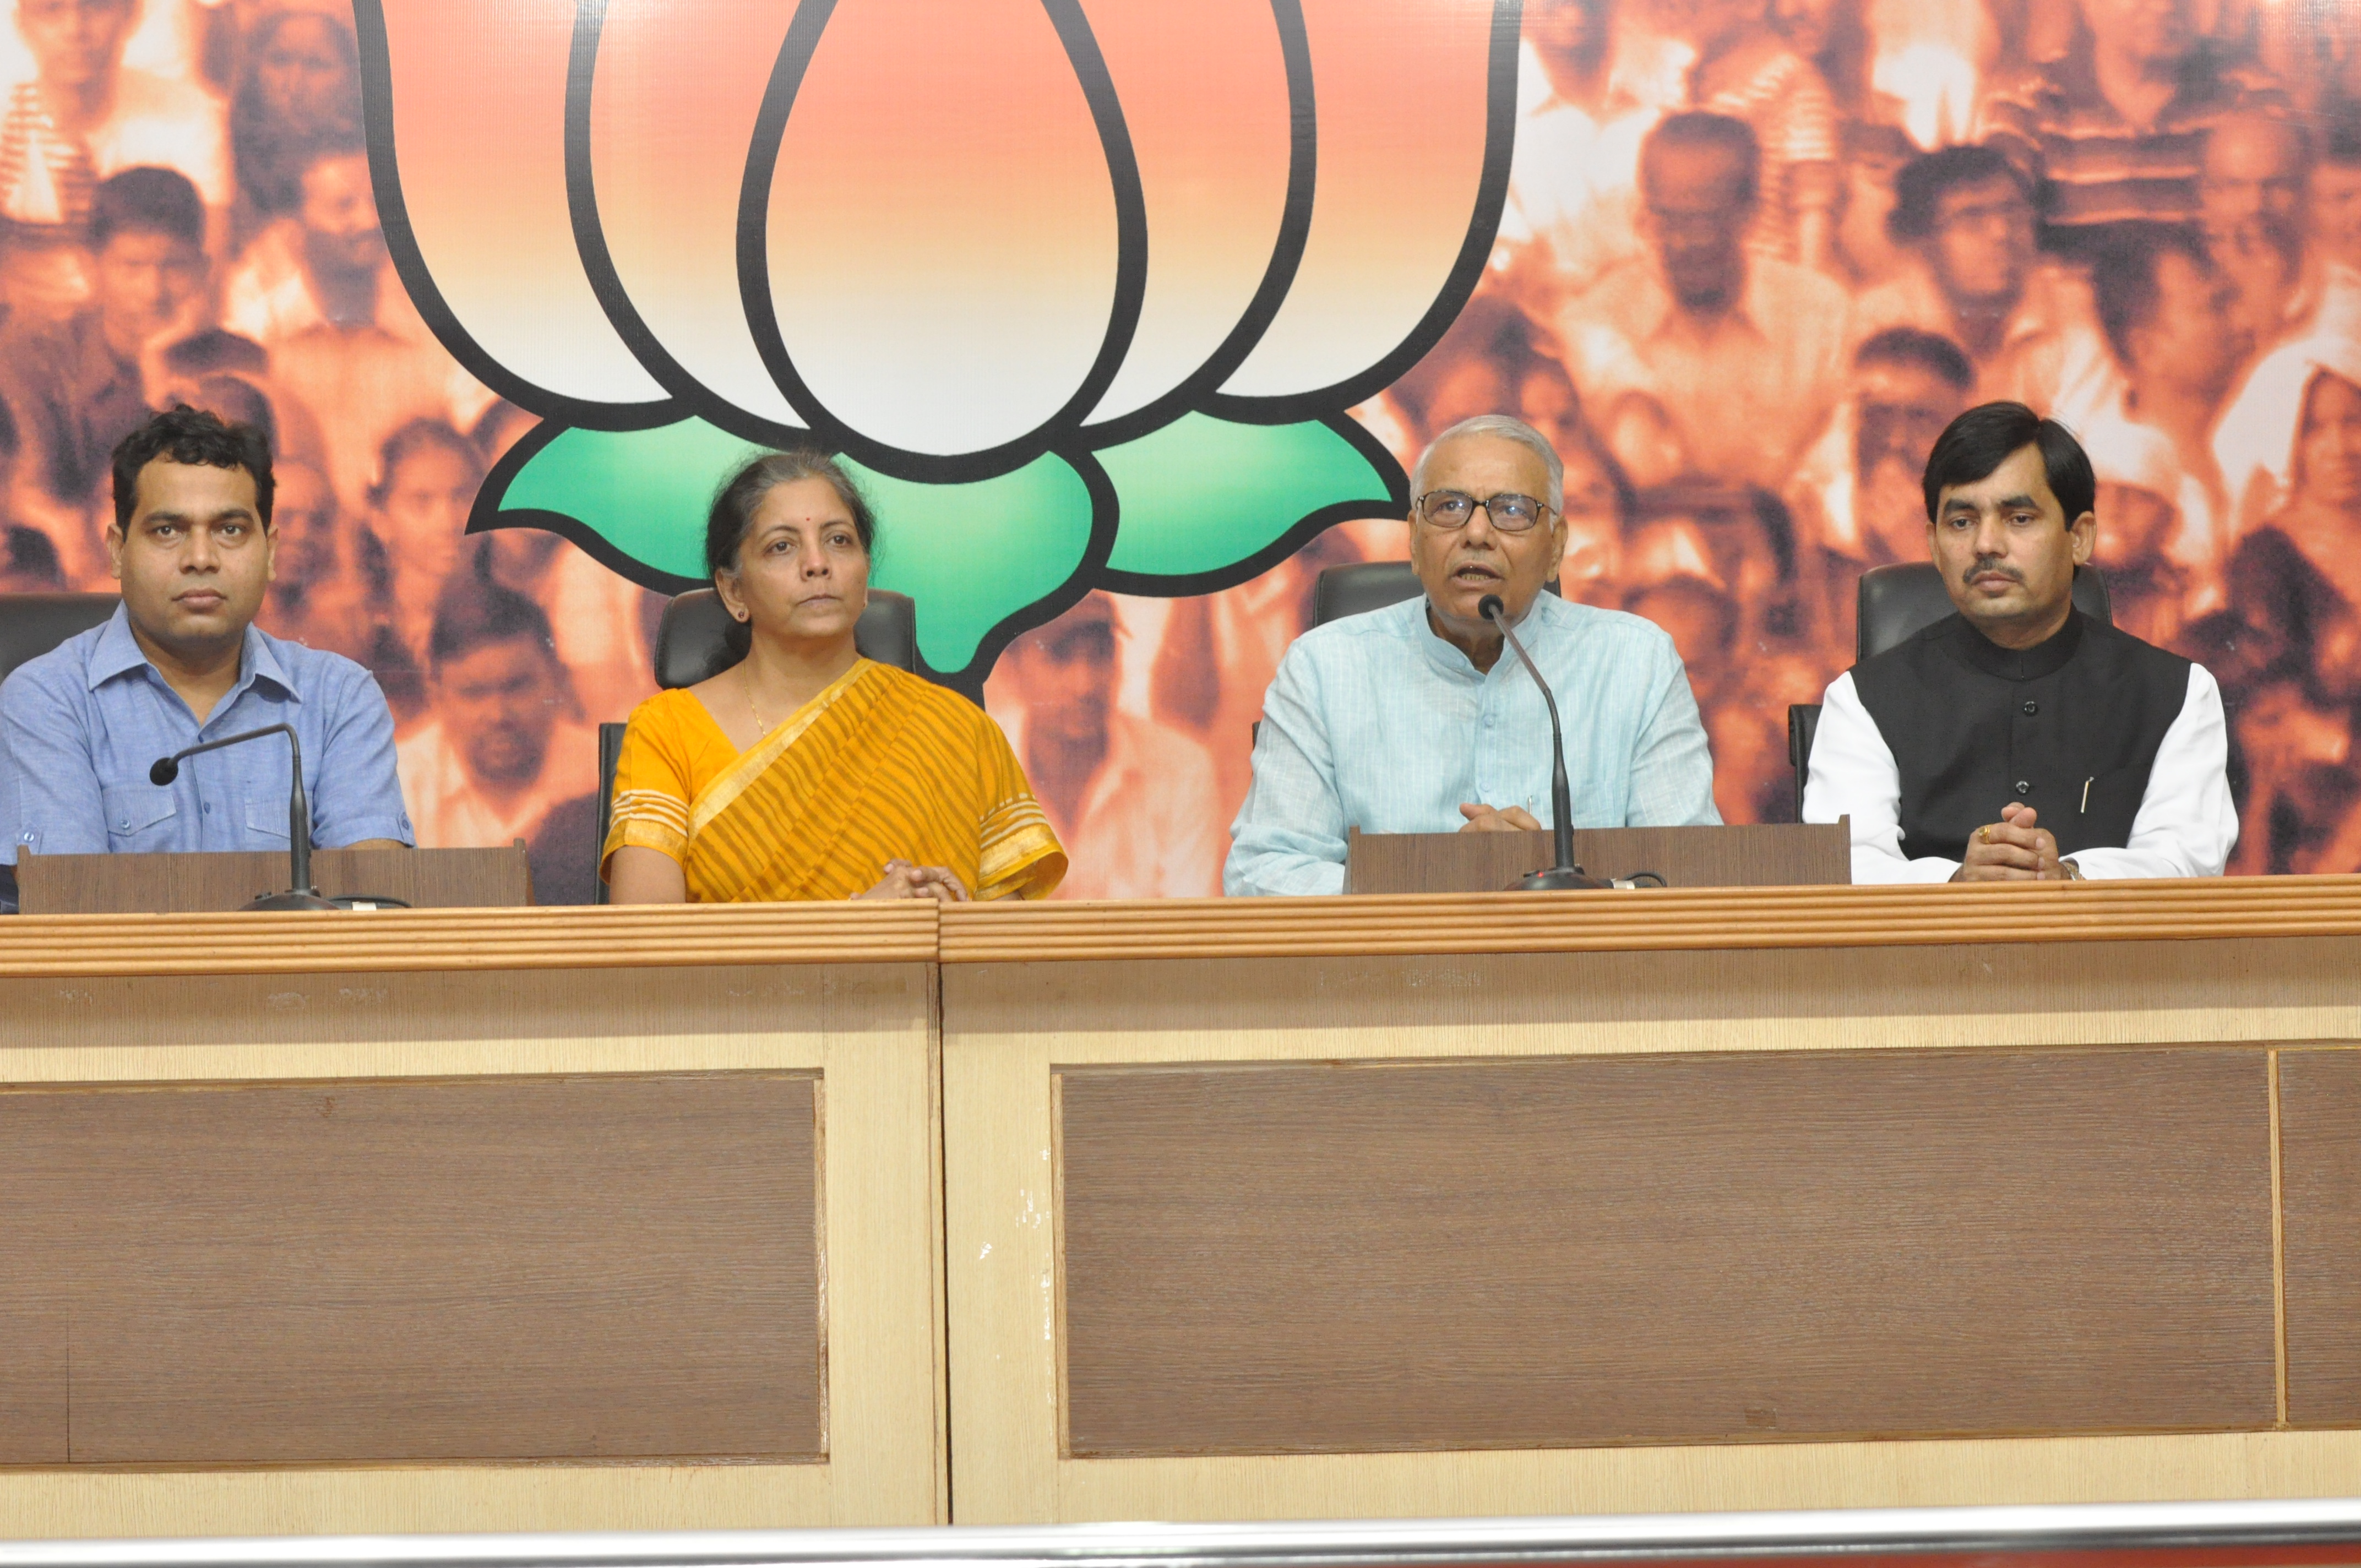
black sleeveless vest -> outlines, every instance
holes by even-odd
[[[1902,850],[1908,857],[1963,858],[1969,837],[1979,826],[2001,820],[2002,806],[2014,801],[2036,807],[2038,826],[2054,833],[2061,856],[2090,848],[2126,846],[2161,740],[2185,706],[2191,663],[2073,610],[2061,630],[2043,643],[2021,652],[2001,649],[1956,614],[1852,669],[1855,688],[1899,766]]]

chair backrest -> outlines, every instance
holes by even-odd
[[[1331,567],[1320,573],[1314,587],[1313,625],[1323,625],[1337,620],[1386,608],[1419,596],[1423,590],[1410,562],[1364,562]],[[1544,586],[1549,592],[1560,591],[1554,578]]]
[[[620,752],[628,724],[621,722],[601,722],[598,733],[599,783],[597,817],[597,842],[593,849],[594,859],[601,853],[611,826],[613,799]],[[609,890],[604,875],[597,872],[604,868],[594,870],[595,889],[594,903],[603,905],[609,902]]]
[[[1419,595],[1423,589],[1408,562],[1366,562],[1330,567],[1321,572],[1315,582],[1313,624],[1318,625],[1390,606]]]
[[[0,596],[0,681],[21,665],[51,651],[71,637],[108,620],[120,602],[118,595],[97,593],[28,593]]]
[[[745,656],[744,634],[712,588],[699,588],[678,595],[665,607],[658,629],[653,657],[655,681],[662,689],[675,689],[698,684],[733,666]],[[916,674],[917,661],[914,601],[907,596],[872,588],[868,605],[855,628],[855,646],[864,657]]]
[[[1857,660],[1864,660],[1892,648],[1955,612],[1938,569],[1931,562],[1875,566],[1864,572],[1859,582],[1857,602]],[[2072,592],[2075,607],[2092,619],[2112,625],[2111,605],[2103,579],[2097,568],[2087,566],[2077,569]]]

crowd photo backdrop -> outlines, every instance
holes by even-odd
[[[2242,829],[2233,872],[2361,872],[2361,6],[2336,0],[16,0],[0,43],[0,450],[6,466],[5,591],[107,588],[108,449],[151,410],[183,401],[267,426],[279,451],[278,564],[264,629],[362,661],[394,707],[402,782],[423,845],[529,844],[544,903],[594,897],[598,725],[652,693],[650,645],[666,596],[699,583],[705,506],[727,468],[755,449],[801,440],[844,454],[881,514],[874,583],[916,598],[923,673],[976,696],[1004,725],[1073,862],[1060,897],[1214,894],[1264,691],[1329,565],[1407,556],[1407,468],[1433,433],[1474,413],[1511,411],[1548,433],[1566,460],[1565,594],[1652,619],[1675,639],[1707,721],[1725,821],[1794,819],[1785,714],[1851,663],[1853,586],[1868,566],[1927,557],[1919,470],[1942,424],[1979,400],[2019,398],[2078,432],[2100,475],[2098,551],[2120,625],[2207,664],[2224,689]]]

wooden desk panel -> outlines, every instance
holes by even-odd
[[[1059,1075],[1067,1453],[1083,1456],[1548,1448],[1649,1442],[2268,1427],[2276,1416],[2268,1085],[2263,1051],[1813,1053],[1235,1068],[1072,1069]]]
[[[716,1456],[824,1459],[815,1075],[724,1073],[217,1087],[47,1088],[0,1093],[0,1234],[11,1237],[0,1312],[36,1296],[48,1333],[14,1343],[51,1371],[0,1415],[19,1462],[211,1465],[435,1459],[598,1459]]]
[[[58,1290],[0,1264],[0,1433],[38,1435],[0,1453],[0,1538],[939,1524],[948,1519],[932,906],[43,917],[0,920],[0,1120],[39,1102],[48,1129],[35,1147],[0,1134],[0,1256],[73,1245],[99,1289],[65,1332],[74,1340],[71,1453],[57,1452]],[[49,1200],[30,1224],[16,1167],[30,1164]],[[110,1205],[67,1176],[147,1196]],[[113,1228],[106,1237],[58,1240],[82,1216]]]
[[[2307,1430],[2280,1414],[2304,1358],[2273,1376],[2282,1320],[2271,1301],[2269,1066],[2287,1042],[2361,1042],[2361,880],[2015,890],[1878,888],[1541,897],[1369,898],[946,910],[941,920],[953,1442],[961,1522],[1457,1516],[2348,1495],[2361,1466],[2361,1431]],[[1494,1074],[1616,1070],[1693,1081],[1698,1098],[1587,1124],[1597,1093],[1429,1094],[1420,1106],[1460,1117],[1463,1147],[1445,1153],[1382,1080],[1475,1084]],[[1901,1131],[1943,1108],[1941,1099],[1759,1092],[1750,1071],[1842,1085],[1933,1060],[1987,1074],[1982,1154],[1937,1125],[1914,1147]],[[1651,1235],[1575,1226],[1536,1242],[1519,1216],[1565,1214],[1592,1191],[1669,1216]],[[1511,1135],[1524,1113],[1561,1115],[1609,1156],[1568,1168],[1550,1135]],[[1606,1309],[1627,1359],[1586,1342],[1533,1353],[1534,1338],[1583,1330],[1574,1308]],[[1474,1310],[1565,1398],[1554,1405],[1441,1303]],[[1718,1299],[1708,1248],[1682,1223],[1774,1238],[1731,1255]],[[1248,1090],[1279,1080],[1356,1085],[1257,1104]],[[2035,1093],[2005,1084],[2012,1062],[2085,1088]],[[1150,1433],[1124,1397],[1155,1402],[1180,1440]],[[1454,1277],[1480,1254],[1513,1288]],[[1771,1344],[1765,1304],[1788,1311],[1789,1339]],[[1433,1332],[1384,1337],[1393,1310]],[[1879,1235],[1876,1203],[1917,1223]],[[1844,1387],[1844,1349],[1858,1349],[1863,1387]],[[1850,1138],[1871,1157],[1857,1172],[1836,1151]],[[1322,1428],[1358,1420],[1346,1452]],[[2290,1231],[2289,1312],[2301,1301]],[[1724,1311],[1721,1346],[1699,1325]]]
[[[2282,1050],[2278,1060],[2283,1199],[2289,1418],[2299,1425],[2361,1427],[2361,1050]]]

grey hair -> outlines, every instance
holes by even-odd
[[[1554,511],[1563,510],[1565,464],[1548,439],[1535,428],[1510,415],[1493,413],[1466,418],[1447,428],[1428,444],[1411,470],[1411,488],[1413,499],[1424,491],[1424,477],[1434,452],[1447,442],[1465,437],[1482,436],[1509,440],[1528,448],[1543,458],[1549,477],[1547,502]]]

